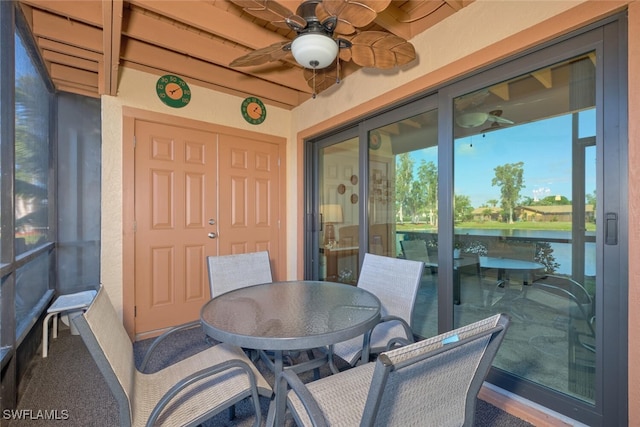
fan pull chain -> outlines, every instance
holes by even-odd
[[[316,68],[319,64],[319,62],[315,60],[311,60],[313,61],[310,61],[310,64],[313,68],[313,91],[312,98],[315,99],[317,94],[316,91]]]
[[[340,84],[341,80],[340,79],[340,56],[339,53],[336,59],[337,71],[336,84]]]
[[[316,93],[316,70],[314,67],[313,72],[313,91],[312,98],[315,99],[317,94]]]

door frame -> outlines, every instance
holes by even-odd
[[[137,120],[161,123],[179,127],[185,127],[207,132],[237,136],[277,145],[279,160],[279,184],[280,202],[278,208],[279,230],[286,230],[286,214],[287,196],[285,183],[286,173],[286,138],[231,127],[140,109],[124,106],[123,110],[122,137],[123,174],[122,179],[123,208],[122,217],[122,257],[123,275],[122,279],[123,311],[123,322],[130,339],[135,340],[135,235],[134,231],[135,213],[135,153],[134,146],[135,124]],[[287,271],[286,237],[279,244],[278,254],[270,254],[273,262],[274,274],[274,279],[284,279]]]

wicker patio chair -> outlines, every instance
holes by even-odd
[[[414,337],[411,327],[411,319],[416,297],[424,267],[424,262],[381,256],[368,253],[365,255],[357,286],[371,292],[378,297],[381,303],[381,322],[370,332],[369,343],[369,353],[374,354],[386,350],[388,346],[396,342],[403,344],[414,342]],[[332,349],[333,353],[343,359],[352,366],[355,366],[362,356],[364,337],[358,337],[351,340],[334,344]]]
[[[73,320],[91,355],[105,379],[119,407],[119,426],[197,425],[245,398],[252,398],[256,414],[255,425],[259,426],[261,422],[259,396],[272,397],[272,389],[239,347],[223,344],[217,345],[151,374],[144,374],[144,365],[139,371],[135,366],[133,346],[122,324],[105,291],[101,288],[88,310],[82,315]]]
[[[284,371],[276,387],[276,403],[270,408],[269,419],[286,395],[286,407],[298,426],[401,426],[473,426],[477,395],[489,370],[509,324],[509,318],[501,313],[480,321],[440,335],[380,354],[377,360],[304,385],[293,371]],[[282,387],[292,387],[283,393]]]

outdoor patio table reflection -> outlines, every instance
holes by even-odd
[[[249,349],[273,351],[275,379],[283,369],[283,351],[312,349],[327,346],[365,334],[379,322],[381,305],[379,299],[368,291],[352,286],[338,283],[318,281],[287,281],[245,287],[217,296],[204,305],[201,311],[201,321],[206,334],[216,340]],[[304,364],[291,366],[296,371],[307,371],[328,362],[333,372],[338,372],[332,361],[332,356],[329,351],[325,358],[313,360]],[[362,360],[368,360],[366,353]]]

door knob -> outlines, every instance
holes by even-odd
[[[212,239],[216,238],[217,236],[218,235],[214,232],[209,232],[208,235],[209,238]]]

